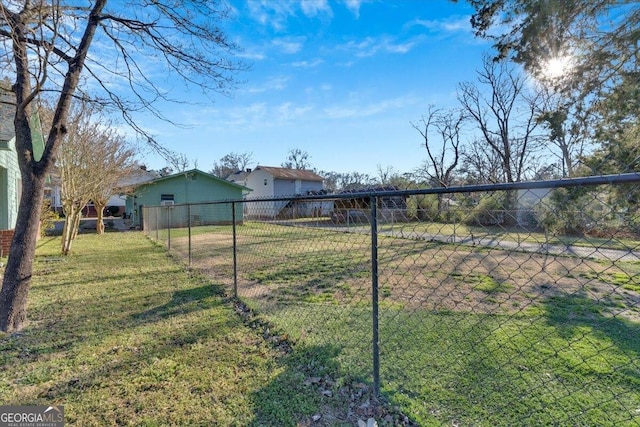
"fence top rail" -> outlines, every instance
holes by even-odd
[[[487,184],[419,189],[374,191],[370,190],[359,192],[350,192],[310,195],[297,195],[248,199],[228,199],[216,201],[165,205],[146,206],[143,208],[172,208],[184,206],[260,202],[291,201],[315,201],[360,198],[404,196],[439,194],[471,193],[516,190],[548,189],[620,184],[640,183],[640,172],[628,173],[549,180]]]

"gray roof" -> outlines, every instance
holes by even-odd
[[[293,169],[276,167],[258,166],[254,170],[264,170],[277,179],[284,179],[295,180],[297,179],[307,181],[311,181],[322,182],[324,178],[309,170]]]
[[[201,171],[197,169],[191,169],[191,170],[179,172],[174,174],[162,177],[158,177],[152,180],[144,182],[139,184],[139,188],[146,185],[151,185],[160,182],[182,176],[187,176],[196,174],[200,175],[205,176],[213,180],[243,190],[253,191],[246,187],[220,178],[211,174]]]
[[[225,179],[229,181],[234,182],[244,181],[246,178],[251,172],[246,170],[244,171],[238,171],[231,174],[225,178]]]

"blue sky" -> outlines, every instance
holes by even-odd
[[[448,0],[231,0],[234,11],[232,20],[226,23],[227,35],[244,49],[240,56],[252,69],[235,76],[242,81],[231,97],[216,96],[214,102],[198,96],[197,92],[182,94],[201,105],[169,105],[163,110],[171,119],[189,126],[186,130],[152,120],[142,123],[155,134],[159,142],[170,149],[184,154],[202,170],[209,170],[216,161],[229,152],[252,152],[255,164],[278,166],[285,161],[289,150],[298,148],[309,152],[311,165],[319,170],[346,172],[356,171],[375,175],[378,165],[402,172],[413,171],[425,160],[426,154],[420,135],[411,125],[422,117],[431,103],[439,107],[456,106],[456,86],[463,81],[473,81],[483,53],[490,49],[489,43],[474,38],[469,22],[472,10],[464,1],[454,3]],[[143,160],[150,168],[161,168],[167,163],[156,155],[146,153]]]

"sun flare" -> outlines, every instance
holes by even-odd
[[[573,61],[571,56],[562,56],[558,57],[554,57],[547,60],[543,65],[541,71],[544,78],[549,80],[553,80],[561,78],[567,75],[570,70],[571,70]]]

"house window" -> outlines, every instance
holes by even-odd
[[[172,205],[175,203],[174,200],[174,195],[172,194],[161,194],[160,203],[162,205]]]

